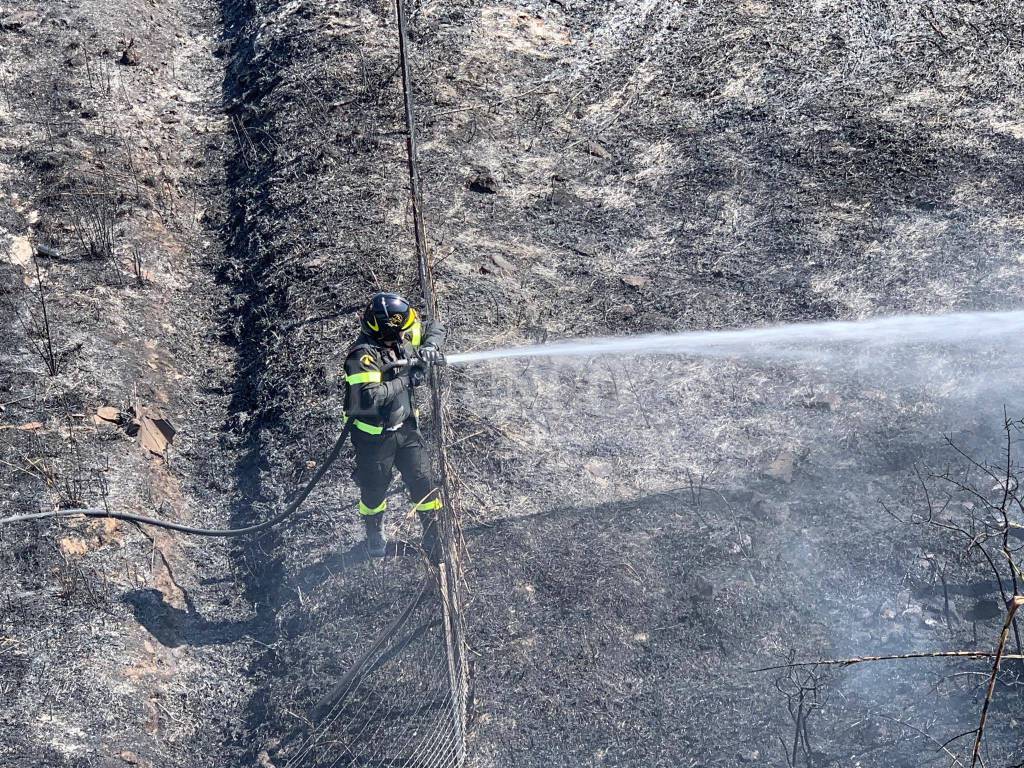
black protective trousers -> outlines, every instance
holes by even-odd
[[[353,476],[360,489],[360,512],[364,515],[378,514],[384,511],[384,504],[396,466],[400,473],[413,503],[417,505],[418,512],[436,509],[438,495],[432,476],[431,464],[424,440],[414,421],[410,418],[397,430],[373,436],[354,427],[351,438],[355,449],[356,468]]]

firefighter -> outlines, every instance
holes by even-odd
[[[444,362],[440,348],[445,338],[445,330],[438,322],[422,320],[407,300],[395,293],[378,293],[371,298],[362,315],[361,333],[349,351],[345,363],[345,417],[353,422],[351,432],[356,462],[354,477],[360,489],[359,512],[365,524],[366,546],[370,557],[383,557],[386,545],[382,525],[386,508],[386,498],[395,466],[399,470],[419,517],[423,530],[423,547],[436,560],[436,520],[442,501],[432,474],[430,459],[416,419],[415,388],[425,382],[426,366]]]

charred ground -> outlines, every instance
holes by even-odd
[[[442,308],[458,350],[555,337],[1018,306],[1021,286],[1021,10],[1009,3],[867,4],[836,10],[810,4],[444,3],[419,5],[412,25],[428,224]],[[792,725],[775,677],[747,671],[783,658],[940,647],[989,647],[999,626],[992,583],[975,562],[959,562],[949,541],[895,522],[878,503],[906,511],[919,504],[912,467],[951,461],[939,435],[949,431],[978,455],[998,456],[1002,402],[1020,413],[1019,362],[987,349],[854,358],[843,366],[676,360],[486,367],[451,372],[452,452],[466,514],[476,704],[471,756],[476,764],[785,765]],[[28,458],[105,467],[110,503],[148,510],[176,488],[168,515],[246,523],[265,515],[307,472],[338,430],[337,363],[354,328],[351,316],[319,320],[380,288],[415,290],[392,8],[384,3],[228,1],[221,6],[184,2],[152,9],[130,3],[38,7],[23,25],[5,24],[4,177],[10,191],[0,222],[12,239],[5,321],[12,334],[3,418],[4,444],[10,508],[58,502],[68,468],[48,486]],[[263,765],[417,583],[411,562],[371,567],[339,555],[356,542],[352,487],[338,470],[303,524],[242,548],[159,539],[171,584],[144,535],[94,527],[3,532],[8,567],[0,664],[12,673],[3,758],[14,765]],[[810,732],[816,765],[919,765],[935,758],[937,744],[975,725],[981,662],[834,674]],[[116,427],[87,422],[96,407],[148,398],[146,386],[181,428],[169,461],[147,457]],[[34,267],[18,239],[31,235],[71,257],[39,261],[69,351],[63,379],[33,355]],[[119,231],[112,258],[99,258],[73,235],[99,170]],[[1011,668],[990,725],[991,765],[1020,762],[1019,696]],[[155,272],[144,289],[116,280],[155,231]],[[946,620],[931,561],[945,566],[958,621]],[[118,654],[92,654],[96,636],[119,643]],[[134,36],[142,64],[118,64]],[[152,665],[120,669],[125,654]]]

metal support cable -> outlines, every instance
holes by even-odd
[[[396,0],[396,6],[399,40],[399,52],[402,76],[406,130],[407,162],[410,184],[410,190],[420,286],[424,301],[432,317],[436,315],[436,304],[430,270],[423,219],[421,185],[418,164],[418,144],[415,123],[415,108],[411,70],[407,47],[407,29],[404,0]]]
[[[424,304],[428,309],[431,317],[436,317],[438,313],[424,225],[421,180],[419,171],[414,88],[407,44],[408,34],[404,0],[395,0],[399,39],[400,68],[402,73],[403,99],[406,128],[407,163],[420,287]],[[444,442],[444,417],[439,374],[437,368],[432,366],[429,373],[435,442],[437,446],[441,496],[447,510],[451,511],[451,496],[447,468],[447,459]]]

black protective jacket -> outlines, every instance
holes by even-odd
[[[378,434],[398,427],[415,414],[414,391],[399,368],[384,372],[385,365],[411,355],[416,348],[429,345],[440,348],[446,337],[445,329],[437,321],[418,321],[404,334],[406,342],[396,347],[383,345],[365,334],[361,334],[350,349],[345,362],[345,416],[353,421],[353,427],[369,434]]]

